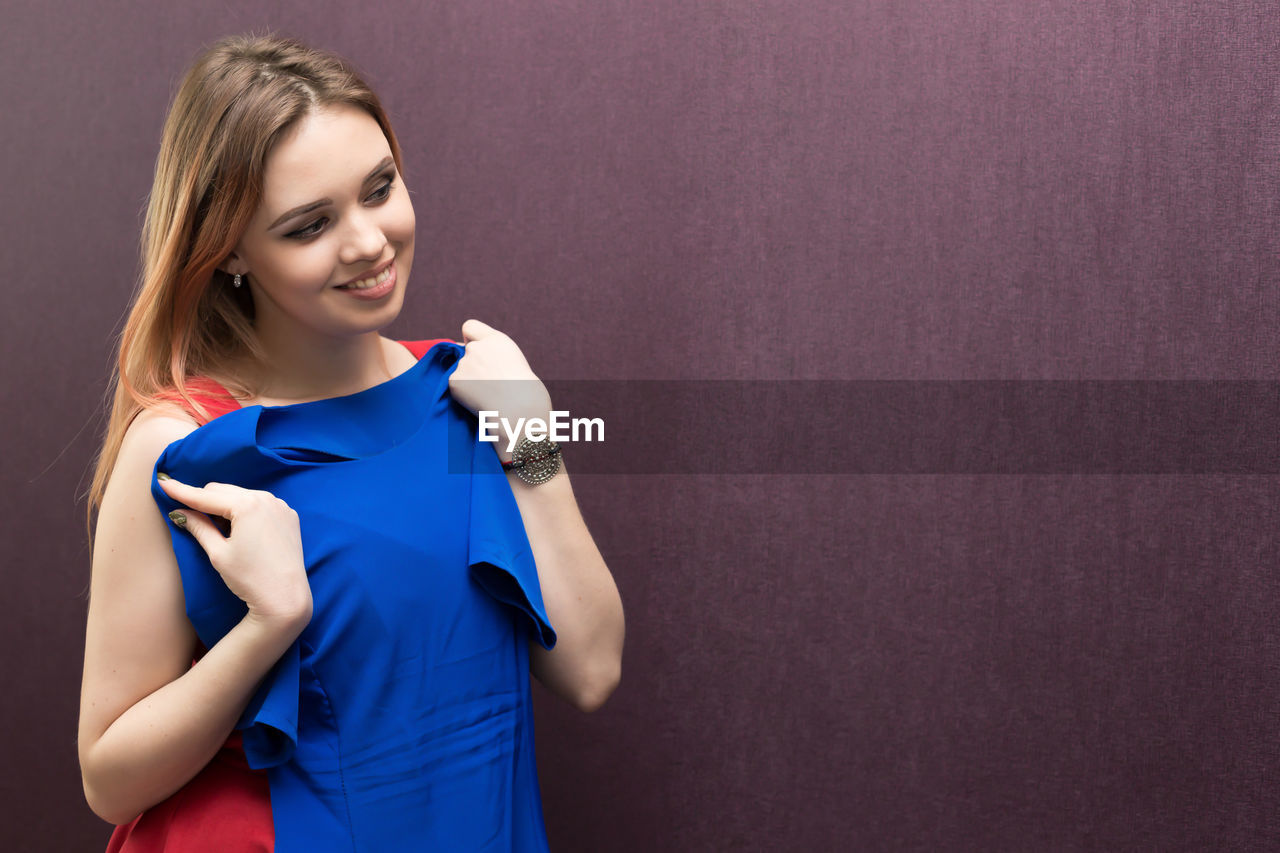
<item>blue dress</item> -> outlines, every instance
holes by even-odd
[[[196,487],[215,481],[271,492],[297,510],[313,605],[312,621],[265,677],[237,724],[250,767],[267,769],[277,853],[339,851],[547,851],[536,768],[528,652],[530,638],[549,650],[554,643],[522,517],[493,447],[477,441],[476,418],[449,395],[448,379],[464,348],[446,340],[431,347],[410,370],[353,395],[285,406],[251,406],[223,414],[165,448],[155,468]],[[203,645],[211,648],[248,610],[229,590],[194,537],[169,521],[189,616]],[[161,490],[153,471],[152,494],[163,513],[182,507]]]

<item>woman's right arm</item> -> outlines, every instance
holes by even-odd
[[[261,680],[304,628],[310,612],[264,616],[252,610],[192,667],[196,635],[186,614],[181,580],[168,528],[149,489],[154,465],[165,447],[197,426],[187,418],[143,410],[127,430],[98,514],[92,563],[78,737],[78,748],[84,791],[90,808],[108,823],[125,823],[177,791],[206,766],[228,737]]]

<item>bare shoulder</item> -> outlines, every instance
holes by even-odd
[[[125,431],[112,472],[107,482],[103,498],[104,510],[108,501],[118,500],[122,496],[134,503],[140,502],[144,496],[137,487],[140,482],[147,483],[146,500],[150,500],[149,486],[154,465],[167,446],[197,429],[199,425],[191,415],[177,404],[163,403],[155,408],[142,409],[135,415]],[[117,483],[121,478],[130,482],[124,484]]]
[[[156,459],[167,444],[182,437],[196,429],[199,425],[189,412],[176,403],[160,403],[156,407],[143,409],[135,415],[124,435],[121,453],[123,455],[127,446],[141,450],[167,438],[157,449],[152,462]]]

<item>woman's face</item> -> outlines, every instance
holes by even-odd
[[[396,170],[389,144],[377,122],[363,109],[344,105],[312,112],[276,143],[266,159],[262,201],[235,251],[223,268],[228,272],[246,274],[254,301],[255,325],[260,334],[279,335],[313,332],[342,338],[381,329],[399,315],[413,257],[415,218],[408,192]],[[392,270],[391,290],[385,295],[370,299],[343,285],[373,276],[384,269]]]

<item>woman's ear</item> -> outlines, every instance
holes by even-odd
[[[234,275],[238,274],[243,275],[247,274],[249,271],[246,264],[233,252],[216,268],[229,275]]]

